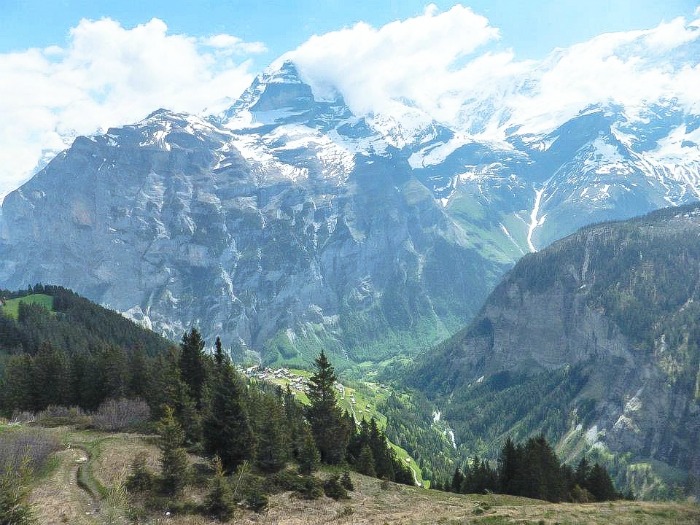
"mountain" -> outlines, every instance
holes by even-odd
[[[175,338],[192,323],[200,325],[207,340],[220,333],[225,342],[260,352],[264,361],[310,359],[323,347],[353,361],[379,360],[410,346],[432,343],[457,329],[476,309],[506,265],[484,258],[397,154],[360,119],[351,116],[342,101],[315,102],[308,86],[300,81],[293,64],[284,64],[281,69],[259,78],[228,113],[209,120],[160,110],[135,125],[110,130],[104,135],[79,139],[24,186],[7,197],[4,204],[2,283],[59,282]],[[360,143],[382,151],[375,153],[353,151]]]
[[[589,226],[537,253],[524,256],[493,291],[472,324],[422,357],[412,374],[412,383],[432,395],[455,431],[458,443],[479,443],[496,451],[508,434],[520,437],[542,432],[558,442],[561,451],[572,459],[586,453],[599,456],[615,465],[620,481],[642,496],[665,497],[700,493],[700,352],[699,295],[700,269],[700,204],[658,211],[638,219]]]
[[[691,141],[698,119],[676,102],[648,107],[645,119],[630,118],[628,108],[610,105],[590,107],[550,132],[534,135],[515,126],[500,140],[488,140],[436,121],[408,101],[396,102],[398,110],[390,114],[354,115],[340,94],[318,96],[294,63],[285,60],[264,71],[227,111],[204,118],[159,109],[139,123],[109,130],[106,134],[80,138],[4,201],[0,218],[0,285],[16,289],[35,282],[60,283],[176,339],[194,322],[208,341],[220,334],[226,343],[266,361],[307,362],[323,347],[343,362],[379,361],[428,347],[468,323],[504,272],[526,253],[534,251],[592,221],[626,218],[667,205],[694,201],[698,194],[698,166],[692,154],[669,160],[660,156],[685,133],[677,147],[695,151],[697,144]],[[490,102],[478,111],[487,116],[498,109]]]

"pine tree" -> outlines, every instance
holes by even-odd
[[[34,410],[34,395],[35,385],[32,370],[32,361],[30,356],[26,354],[10,356],[6,362],[0,392],[2,399],[2,409],[9,417],[14,411],[21,410]]]
[[[159,435],[158,446],[161,452],[160,462],[161,466],[161,485],[164,493],[175,497],[181,493],[189,478],[189,465],[186,452],[182,446],[184,438],[184,433],[175,418],[172,408],[166,406],[164,415],[158,424],[158,431]]]
[[[128,397],[136,397],[146,400],[149,395],[148,386],[151,381],[151,362],[148,358],[146,353],[142,345],[138,345],[128,356],[129,379],[128,392]]]
[[[345,489],[349,491],[354,491],[354,486],[348,470],[344,470],[342,475],[340,479],[340,482]]]
[[[520,468],[521,455],[510,437],[508,437],[501,451],[498,462],[498,471],[499,491],[504,494],[516,494],[514,484],[518,472]]]
[[[72,389],[75,394],[75,401],[80,407],[90,410],[94,410],[98,407],[102,400],[102,391],[101,378],[94,372],[97,368],[97,360],[93,355],[88,353],[84,354],[83,353],[71,355]]]
[[[320,455],[316,446],[314,438],[308,425],[304,424],[301,428],[300,448],[298,454],[299,472],[304,475],[309,475],[317,469],[320,462]]]
[[[464,480],[464,476],[462,472],[459,468],[456,468],[454,473],[452,479],[450,486],[450,491],[455,493],[459,493],[461,489]]]
[[[366,445],[370,446],[370,432],[369,423],[364,419],[355,427],[355,431],[352,433],[347,446],[347,453],[348,461],[352,464],[356,464],[360,455],[362,448]]]
[[[561,465],[556,455],[544,436],[544,434],[528,440],[524,448],[522,466],[524,491],[519,495],[556,502],[560,501],[566,497],[566,489],[562,474]]]
[[[203,438],[205,451],[211,455],[219,455],[225,472],[233,472],[243,461],[255,459],[255,438],[251,426],[245,399],[244,386],[230,363],[224,362],[217,370],[211,389],[211,397],[208,409],[203,424]]]
[[[181,393],[186,387],[181,379],[178,365],[179,359],[179,355],[175,347],[171,347],[168,352],[157,356],[152,366],[152,372],[149,376],[149,383],[147,389],[148,395],[144,398],[147,400],[153,416],[156,420],[161,418],[165,415],[164,408],[165,406],[175,407],[180,403],[183,396]]]
[[[393,452],[388,445],[385,435],[378,427],[376,420],[372,418],[369,424],[369,442],[375,461],[375,469],[377,477],[393,481],[395,477],[393,461],[394,457]]]
[[[129,373],[128,358],[124,349],[114,345],[110,345],[101,351],[98,357],[99,376],[101,380],[101,395],[100,403],[106,399],[111,398],[116,399],[126,397],[129,385]]]
[[[283,395],[283,401],[285,417],[285,426],[288,435],[290,447],[290,452],[293,458],[298,460],[305,436],[310,435],[308,426],[304,419],[304,408],[295,398],[288,384]]]
[[[589,479],[590,473],[591,468],[589,463],[585,456],[580,460],[575,472],[574,477],[574,482],[582,488],[586,488]]]
[[[220,458],[216,455],[213,461],[214,475],[210,484],[210,490],[205,501],[205,508],[208,514],[223,522],[227,522],[233,517],[235,505],[231,488],[229,483],[225,476]]]
[[[37,354],[32,361],[32,370],[36,387],[34,398],[35,410],[42,410],[51,405],[68,406],[72,404],[72,383],[70,363],[66,354],[62,350],[54,348],[50,343],[42,343]]]
[[[224,356],[220,337],[217,336],[215,343],[215,362],[219,367],[223,365],[224,360]]]
[[[154,480],[153,476],[147,467],[147,454],[145,451],[141,451],[135,456],[130,468],[130,473],[126,481],[126,488],[132,492],[144,492],[152,489]]]
[[[257,407],[258,421],[256,433],[258,437],[256,458],[258,468],[264,472],[276,472],[283,469],[289,457],[289,449],[287,432],[283,426],[284,420],[284,412],[281,403],[270,394],[263,394]]]
[[[180,387],[177,392],[177,396],[175,400],[175,415],[184,432],[185,440],[185,444],[189,447],[201,442],[202,438],[202,420],[201,413],[197,408],[194,402],[190,397],[188,393],[188,389],[183,387],[181,382]]]
[[[199,332],[196,328],[192,328],[189,333],[184,333],[181,344],[181,352],[179,362],[179,366],[181,377],[188,387],[190,396],[193,399],[198,410],[202,409],[202,404],[203,390],[206,379],[206,370],[204,350],[205,343]]]
[[[606,469],[596,462],[591,469],[587,482],[586,489],[592,494],[596,501],[606,501],[619,499],[619,495],[615,489],[611,479]]]
[[[316,370],[309,382],[309,390],[308,394],[310,405],[307,410],[307,418],[310,424],[322,462],[330,464],[338,464],[344,460],[351,429],[349,428],[341,410],[337,403],[334,390],[337,379],[333,368],[322,350],[320,355],[315,361]]]
[[[367,444],[362,447],[356,465],[357,471],[367,476],[376,477],[377,474],[375,468],[375,460],[370,446]]]

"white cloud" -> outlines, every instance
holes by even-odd
[[[605,34],[566,49],[557,49],[543,61],[521,61],[511,52],[493,52],[491,46],[500,34],[486,19],[467,8],[458,5],[443,13],[431,5],[422,15],[376,29],[361,23],[349,28],[312,38],[285,57],[295,61],[317,95],[328,96],[335,85],[355,112],[362,114],[381,113],[399,118],[406,108],[397,102],[408,100],[418,109],[438,120],[486,138],[500,138],[508,126],[523,125],[523,131],[548,132],[591,104],[614,102],[635,108],[648,101],[676,98],[690,110],[700,109],[699,23],[678,18],[649,30]]]
[[[0,55],[0,146],[0,198],[27,177],[41,156],[42,150],[63,148],[62,135],[95,133],[98,129],[137,121],[159,107],[188,112],[221,111],[253,80],[249,55],[266,51],[260,42],[245,42],[234,36],[224,34],[201,39],[168,33],[166,24],[156,19],[128,30],[109,18],[96,21],[82,20],[70,33],[67,45]]]
[[[219,34],[210,37],[199,39],[202,44],[222,51],[228,54],[249,54],[262,53],[268,50],[262,42],[244,42],[241,38],[226,34]]]
[[[481,47],[498,38],[498,30],[490,25],[487,19],[474,13],[471,9],[458,5],[446,12],[441,13],[432,5],[427,7],[423,15],[402,21],[393,22],[376,29],[364,23],[359,23],[350,28],[313,37],[297,49],[284,57],[294,60],[303,75],[311,81],[317,94],[327,94],[330,87],[338,88],[351,108],[358,113],[380,112],[390,105],[392,99],[407,98],[419,105],[438,110],[435,95],[443,95],[453,87],[447,78],[456,63],[472,54]]]
[[[688,111],[697,113],[700,108],[700,55],[696,52],[700,40],[700,31],[681,18],[649,30],[605,34],[562,51],[532,72],[533,91],[526,96],[504,101],[511,107],[514,120],[524,125],[525,130],[535,132],[548,131],[572,117],[589,105],[612,103],[623,105],[631,117],[647,103],[676,99]]]

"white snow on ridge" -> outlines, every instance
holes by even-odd
[[[424,112],[401,103],[394,101],[385,113],[367,116],[367,122],[371,129],[380,134],[388,144],[399,149],[434,138],[431,132],[434,122],[432,118]]]
[[[165,140],[172,127],[170,122],[166,122],[164,129],[155,131],[152,135],[145,140],[139,143],[139,146],[143,147],[148,146],[155,146],[168,152],[171,148],[170,144]]]
[[[408,162],[413,169],[417,169],[435,165],[442,163],[450,155],[460,147],[472,141],[466,134],[458,133],[453,136],[450,140],[444,143],[433,144],[413,153],[409,158]]]
[[[536,228],[544,222],[545,217],[538,219],[538,217],[542,196],[545,190],[545,186],[540,189],[535,191],[535,201],[530,217],[530,223],[529,223],[527,239],[528,246],[531,252],[538,252],[532,241],[532,237]]]
[[[371,154],[383,155],[386,153],[388,144],[378,135],[374,135],[369,137],[355,138],[349,138],[342,135],[334,128],[327,133],[328,138],[337,145],[352,154],[358,154],[367,156]]]
[[[648,154],[653,159],[662,162],[671,164],[675,163],[682,164],[686,164],[689,160],[696,161],[700,161],[700,126],[688,134],[686,125],[684,124],[675,129],[664,138],[658,141],[658,147]]]
[[[296,117],[302,115],[306,110],[301,111],[290,107],[272,110],[260,111],[240,110],[233,116],[225,121],[224,126],[229,129],[233,130],[257,128],[266,125],[274,125],[292,117]]]
[[[525,253],[522,249],[521,247],[512,236],[508,229],[503,224],[499,222],[499,226],[501,230],[507,237],[516,247],[520,252],[521,254],[525,255]]]

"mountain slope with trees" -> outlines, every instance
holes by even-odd
[[[495,289],[472,324],[425,355],[411,374],[411,382],[428,393],[442,408],[460,443],[481,443],[479,452],[495,453],[509,435],[519,440],[543,432],[569,458],[591,450],[611,464],[621,485],[641,495],[663,497],[700,493],[700,312],[700,208],[698,204],[659,211],[634,220],[590,226],[540,252],[524,257]]]
[[[268,494],[291,489],[309,500],[323,496],[346,498],[351,482],[348,473],[321,480],[314,474],[322,464],[358,469],[390,481],[414,484],[413,472],[397,456],[386,437],[374,420],[359,422],[341,410],[336,397],[337,376],[323,352],[316,361],[317,370],[310,378],[309,407],[302,406],[290,392],[269,384],[248,381],[236,370],[217,337],[214,353],[205,352],[205,342],[196,328],[184,334],[177,347],[116,314],[94,305],[62,288],[38,286],[18,294],[6,293],[7,301],[18,300],[17,316],[3,316],[3,328],[17,335],[16,340],[5,337],[0,374],[0,414],[41,425],[74,425],[111,431],[126,430],[156,431],[160,454],[158,474],[147,467],[142,458],[135,457],[127,485],[146,513],[166,507],[185,509],[194,506],[197,512],[231,517],[238,502],[260,511],[266,507]],[[26,507],[28,481],[21,456],[14,463],[0,464],[0,481],[14,495],[12,500],[0,501],[0,513],[8,512],[15,501]],[[202,473],[196,475],[189,454],[204,455],[211,464],[211,491],[203,505],[188,502],[184,489],[202,482]],[[82,481],[97,502],[100,491],[88,478]],[[234,483],[240,484],[243,477],[245,481],[238,496],[231,488]],[[0,426],[0,451],[7,445]],[[92,331],[85,329],[94,323],[105,323]]]

